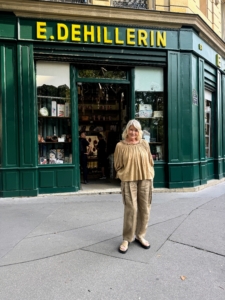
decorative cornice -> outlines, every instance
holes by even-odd
[[[25,17],[45,19],[52,19],[76,21],[80,21],[115,24],[140,26],[178,29],[182,27],[193,27],[198,32],[200,37],[204,40],[220,55],[225,58],[225,42],[197,15],[193,14],[189,14],[169,12],[146,10],[125,9],[121,8],[90,5],[75,4],[55,2],[56,3],[49,2],[45,2],[34,0],[14,0],[6,1],[0,0],[0,11],[11,11],[18,17]]]

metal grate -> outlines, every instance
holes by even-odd
[[[88,4],[88,0],[38,0],[41,1],[52,2],[56,2],[71,3],[84,4]]]
[[[140,9],[147,9],[147,0],[112,0],[112,6],[117,7],[129,8]]]

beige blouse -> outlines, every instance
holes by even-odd
[[[149,145],[146,141],[142,139],[139,144],[129,144],[125,141],[121,141],[117,143],[114,155],[114,166],[117,173],[116,177],[123,181],[132,181],[148,179],[154,179],[154,162],[151,154]]]

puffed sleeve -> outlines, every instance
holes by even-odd
[[[123,162],[122,157],[121,144],[119,143],[117,143],[114,154],[114,165],[116,172],[122,168],[123,168]]]

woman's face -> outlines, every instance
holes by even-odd
[[[131,140],[138,140],[139,131],[132,125],[131,125],[128,130],[128,139]]]

